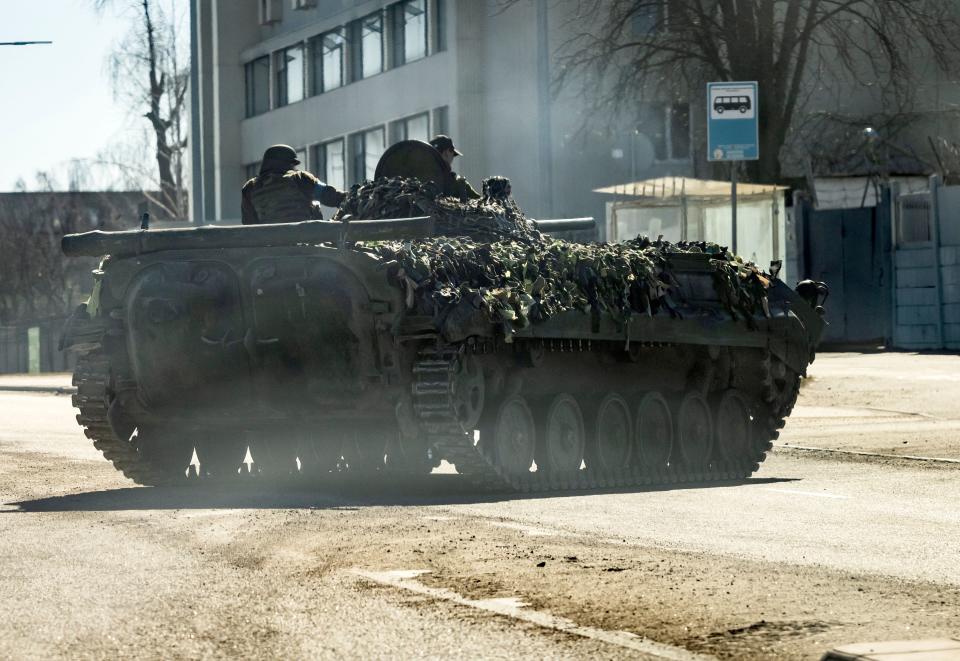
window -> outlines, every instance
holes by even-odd
[[[383,68],[383,21],[382,16],[379,12],[361,19],[359,23],[359,44],[360,48],[358,78],[366,78],[382,72]]]
[[[291,0],[291,8],[295,10],[300,10],[312,8],[316,6],[316,0]]]
[[[429,127],[429,113],[425,112],[417,115],[400,120],[394,123],[393,132],[395,141],[410,140],[420,140],[426,142],[430,140]]]
[[[445,0],[435,0],[433,22],[435,26],[435,51],[440,52],[446,50],[446,46],[445,15]]]
[[[343,86],[344,42],[343,29],[338,29],[314,38],[310,40],[310,48],[312,55],[312,89],[314,94],[319,94]]]
[[[379,127],[360,133],[351,136],[352,167],[353,183],[370,180],[374,178],[376,166],[385,149],[385,132],[383,127]]]
[[[427,56],[427,23],[426,0],[406,0],[393,6],[393,32],[395,48],[394,53],[394,61],[398,65],[417,60]]]
[[[653,145],[656,160],[660,161],[673,160],[684,160],[690,158],[690,148],[691,144],[690,129],[689,103],[661,104],[648,104],[643,108],[639,128],[640,132],[646,135]]]
[[[246,116],[251,117],[268,111],[270,107],[269,66],[269,57],[265,56],[245,64],[246,92]]]
[[[276,60],[277,102],[278,107],[301,101],[304,97],[304,44],[299,44],[280,51],[275,54]]]
[[[448,106],[444,106],[433,109],[433,120],[434,134],[450,134],[448,114],[449,115]]]
[[[634,36],[639,37],[649,37],[665,31],[666,27],[666,10],[665,3],[661,0],[656,2],[638,3],[631,18],[631,25]]]
[[[317,94],[341,87],[344,83],[345,42],[343,29],[340,28],[311,39],[311,49],[313,60],[313,93]]]
[[[261,25],[271,25],[280,21],[282,9],[281,6],[281,0],[259,0],[258,6],[259,12],[259,21]]]
[[[344,143],[343,138],[313,146],[312,168],[319,178],[329,185],[341,190],[346,188]]]

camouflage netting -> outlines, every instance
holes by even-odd
[[[469,236],[482,240],[521,236],[529,232],[525,217],[510,197],[509,181],[502,177],[492,177],[484,181],[484,195],[481,199],[462,202],[454,198],[442,197],[440,188],[432,182],[423,183],[414,178],[386,178],[353,186],[332,219],[339,220],[349,217],[356,219],[372,219],[403,218],[427,215],[435,217],[438,234],[449,236]]]
[[[406,291],[408,305],[420,314],[431,315],[440,328],[449,315],[470,316],[481,310],[492,323],[500,324],[508,341],[513,332],[567,310],[578,310],[596,318],[604,314],[623,324],[634,314],[683,316],[685,305],[671,263],[678,253],[709,253],[716,294],[731,316],[751,322],[755,314],[768,314],[766,295],[770,280],[753,263],[745,262],[718,245],[700,242],[673,243],[641,237],[622,243],[577,243],[550,238],[531,228],[522,213],[509,197],[509,182],[499,177],[484,181],[484,198],[464,203],[440,196],[435,186],[407,179],[386,179],[354,187],[336,217],[383,218],[430,214],[438,219],[440,237],[402,242],[388,241],[357,244],[357,249],[372,253],[389,265],[388,275]]]

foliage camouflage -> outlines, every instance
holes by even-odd
[[[527,232],[527,223],[523,214],[509,196],[509,180],[502,177],[492,177],[484,181],[484,195],[480,199],[461,202],[455,198],[442,196],[440,187],[433,182],[422,183],[415,178],[380,178],[379,180],[353,185],[332,219],[380,219],[412,217],[426,215],[434,217],[438,233],[447,236],[470,236],[480,239],[492,240],[521,235]]]
[[[578,310],[595,318],[605,314],[623,324],[634,314],[681,316],[681,302],[672,263],[680,254],[707,253],[718,297],[732,317],[752,323],[755,314],[768,314],[766,294],[770,279],[759,269],[716,244],[704,242],[672,242],[641,237],[621,243],[579,243],[547,237],[534,228],[509,196],[509,181],[499,177],[484,181],[484,198],[465,202],[439,196],[437,186],[412,179],[384,179],[353,186],[335,218],[392,218],[426,214],[435,216],[439,237],[407,241],[387,241],[356,244],[355,248],[375,255],[387,265],[389,276],[406,291],[408,306],[433,317],[439,328],[450,313],[483,310],[492,323],[500,324],[508,341],[513,332],[563,311]]]

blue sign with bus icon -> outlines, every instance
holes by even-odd
[[[758,117],[757,107],[758,99],[758,87],[756,82],[713,82],[707,84],[708,132],[708,161],[726,161],[757,160],[759,156]]]

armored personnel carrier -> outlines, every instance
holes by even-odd
[[[806,281],[795,290],[717,246],[638,239],[622,244],[587,244],[551,239],[544,232],[589,228],[591,220],[531,221],[512,203],[506,179],[486,180],[483,200],[462,203],[443,196],[429,146],[417,143],[385,153],[377,181],[354,187],[333,221],[86,233],[63,238],[66,255],[103,255],[91,301],[77,309],[64,331],[63,346],[80,354],[74,377],[78,421],[98,449],[125,475],[142,484],[191,484],[202,480],[339,479],[353,475],[424,475],[445,460],[478,486],[519,490],[555,490],[744,478],[757,469],[792,407],[821,333],[824,286]]]

